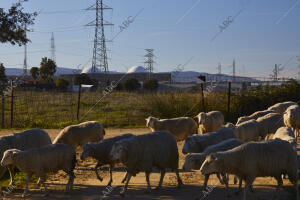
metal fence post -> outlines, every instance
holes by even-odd
[[[11,128],[13,128],[13,111],[14,97],[13,81],[14,80],[11,80],[11,111],[10,109],[11,113],[10,114]]]
[[[200,84],[201,90],[201,99],[203,111],[206,112],[205,104],[204,95],[204,87],[203,83]]]
[[[78,95],[77,109],[77,122],[79,120],[79,116],[80,106],[81,90],[81,84],[79,84]]]

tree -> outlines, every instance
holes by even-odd
[[[156,79],[148,79],[150,80],[146,80],[143,85],[143,88],[146,90],[150,91],[154,91],[158,89],[158,80]]]
[[[56,64],[53,60],[46,58],[48,57],[43,57],[41,62],[40,64],[40,68],[39,72],[41,80],[44,82],[48,83],[53,82],[52,77],[55,74],[56,70]]]
[[[3,8],[0,8],[0,42],[3,43],[9,42],[13,45],[17,44],[20,46],[30,41],[27,37],[26,34],[25,26],[34,24],[34,20],[37,15],[37,13],[27,13],[23,12],[23,8],[21,4],[23,1],[19,1],[19,2],[12,5],[10,9],[6,12]]]
[[[132,91],[140,89],[141,85],[137,79],[133,78],[129,79],[127,79],[124,84],[125,89],[128,91]]]
[[[58,78],[55,83],[56,83],[57,88],[58,87],[61,87],[65,89],[67,88],[69,84],[69,80],[64,78]]]
[[[37,67],[33,67],[30,69],[30,73],[33,79],[36,80],[37,80],[37,79],[39,75],[39,69]]]
[[[2,94],[5,89],[5,88],[7,84],[7,78],[5,74],[5,68],[3,64],[4,63],[0,63],[0,93]]]

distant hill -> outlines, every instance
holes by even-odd
[[[206,81],[232,81],[232,78],[233,79],[231,75],[223,74],[211,74],[203,72],[187,71],[171,71],[172,79],[175,82],[199,82],[199,81],[198,77],[201,75],[206,77]],[[65,74],[77,74],[81,73],[81,69],[74,69],[58,67],[56,73],[56,75]],[[7,76],[21,76],[23,73],[23,69],[19,68],[6,68],[6,72],[5,70]],[[258,81],[252,78],[236,76],[235,80],[239,82],[247,81],[249,82],[254,81]],[[111,71],[108,73],[119,73],[121,72]],[[30,70],[29,68],[28,72],[28,74]],[[162,72],[162,73],[166,73],[166,72]],[[169,72],[167,72],[167,73],[171,73]]]
[[[171,71],[172,79],[175,82],[199,82],[199,78],[197,78],[201,75],[206,77],[206,81],[232,81],[233,79],[234,78],[230,75],[224,74],[211,74],[203,72],[187,71]],[[246,77],[236,76],[234,80],[238,82],[242,82],[249,81],[247,82],[256,81],[258,80],[252,78]]]
[[[81,72],[82,71],[77,69],[73,69],[67,68],[57,67],[56,75],[57,73],[57,75],[62,74],[77,74]],[[7,76],[19,76],[23,75],[23,69],[19,68],[5,68],[5,72]],[[30,70],[31,69],[28,69],[28,74]]]

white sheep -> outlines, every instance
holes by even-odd
[[[200,133],[204,133],[213,132],[223,127],[224,123],[224,117],[222,113],[218,111],[213,111],[206,113],[202,112],[197,115],[196,117],[198,118],[199,128]]]
[[[297,142],[295,136],[293,132],[290,128],[286,127],[282,127],[278,129],[274,135],[273,138],[274,139],[278,138],[279,139],[287,141],[292,145],[296,152],[297,148]]]
[[[259,124],[256,120],[252,119],[241,123],[237,125],[236,126],[234,130],[235,130],[237,134],[237,138],[241,140],[242,142],[257,141],[259,140]]]
[[[243,116],[238,118],[236,125],[240,124],[240,123],[253,119],[257,120],[256,119],[258,118],[266,115],[270,113],[274,113],[274,111],[272,110],[262,110],[264,111],[259,111],[255,112],[252,114],[248,116]]]
[[[17,133],[13,133],[12,135],[4,136],[0,137],[0,157],[2,158],[5,151],[9,149],[15,149],[26,150],[31,148],[35,148],[51,144],[51,139],[48,134],[43,130],[35,128],[33,129],[25,130],[25,131]],[[8,166],[8,168],[10,175],[10,181],[9,185],[14,185],[14,167],[12,166]],[[0,166],[0,179],[3,176],[7,169],[7,168]]]
[[[259,134],[262,140],[263,139],[268,135],[266,134],[274,133],[278,130],[277,129],[284,126],[283,117],[282,115],[275,113],[271,113],[259,118],[255,121],[257,121],[259,125]]]
[[[168,119],[160,119],[156,118],[149,116],[151,117],[146,118],[146,126],[151,129],[152,132],[165,130],[171,132],[177,141],[180,141],[185,140],[186,137],[198,133],[198,128],[197,124],[194,119],[187,117],[183,117]]]
[[[24,191],[23,198],[28,191],[28,185],[33,174],[38,175],[39,181],[43,186],[47,195],[48,191],[45,183],[46,177],[46,172],[56,172],[61,169],[69,175],[69,180],[66,187],[66,191],[72,190],[74,177],[75,177],[73,171],[75,167],[76,161],[76,154],[74,150],[71,146],[64,144],[51,144],[39,148],[35,148],[23,151],[16,149],[10,149],[5,151],[3,157],[1,161],[1,165],[4,166],[14,165],[22,172],[26,173],[27,177],[26,183],[26,187]]]
[[[124,196],[128,186],[128,184],[132,176],[134,176],[141,171],[145,171],[146,178],[147,184],[147,188],[146,192],[149,193],[151,190],[151,188],[149,180],[149,176],[152,171],[152,168],[155,167],[161,171],[161,175],[158,187],[156,188],[160,189],[161,188],[165,173],[165,169],[169,168],[176,173],[178,183],[178,187],[182,185],[178,170],[178,161],[179,157],[177,145],[176,141],[174,137],[170,132],[166,131],[159,131],[136,136],[126,139],[121,140],[115,143],[114,144],[111,151],[111,157],[115,160],[120,160],[124,164],[127,171],[128,175],[126,182],[121,195]]]
[[[283,116],[284,118],[284,124],[288,127],[292,129],[294,131],[295,137],[299,136],[300,132],[300,106],[296,105],[294,105],[289,107],[288,107]]]
[[[103,139],[105,132],[103,125],[96,121],[86,121],[88,122],[84,122],[77,125],[73,125],[65,127],[57,136],[53,142],[53,144],[60,143],[68,144],[69,145],[74,148],[75,151],[78,146],[82,146],[84,143],[91,142],[97,142]]]
[[[279,139],[269,140],[257,142],[251,142],[243,144],[233,149],[223,152],[214,153],[207,156],[200,170],[202,174],[223,173],[235,174],[241,179],[245,181],[244,200],[246,200],[246,196],[247,190],[251,189],[252,184],[256,177],[262,177],[269,176],[274,177],[278,183],[277,191],[281,188],[283,183],[281,176],[283,173],[287,173],[289,179],[294,185],[296,192],[296,199],[299,200],[297,177],[297,155],[290,143]]]
[[[206,148],[212,145],[217,144],[225,140],[237,137],[235,131],[230,128],[227,128],[225,127],[220,129],[215,132],[205,134],[201,135],[195,135],[187,137],[184,144],[182,151],[183,154],[192,153],[199,153],[203,152]]]
[[[292,101],[287,101],[285,102],[278,103],[274,105],[269,107],[268,110],[270,110],[282,115],[286,110],[289,106],[293,105],[297,105],[298,104]]]
[[[240,140],[233,138],[231,139],[225,140],[217,144],[207,147],[203,153],[193,153],[188,155],[185,159],[184,165],[183,166],[183,170],[188,171],[193,169],[194,170],[199,170],[205,160],[206,156],[212,153],[229,150],[234,148],[243,144]],[[217,176],[221,184],[225,183],[227,190],[228,188],[228,180],[223,180],[220,178],[220,174],[218,173],[217,172]],[[205,177],[204,184],[204,188],[206,188],[207,184],[210,174],[206,174]],[[222,175],[223,179],[227,176]]]

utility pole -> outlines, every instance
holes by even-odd
[[[147,54],[143,57],[146,57],[145,65],[147,65],[146,69],[149,71],[149,78],[148,76],[149,80],[151,78],[151,74],[153,71],[153,64],[155,63],[153,57],[154,59],[154,52],[153,54],[154,49],[145,49],[146,53]]]
[[[51,38],[51,50],[50,48],[51,55],[51,59],[55,62],[56,61],[55,54],[55,45],[54,38],[54,34],[52,31]]]
[[[233,82],[235,82],[235,77],[236,79],[235,75],[236,77],[236,72],[235,59],[233,61],[233,66],[232,64],[233,69],[232,74],[233,72]]]
[[[96,72],[96,68],[97,68],[101,71],[107,74],[108,70],[107,54],[106,43],[104,28],[106,26],[110,26],[114,25],[110,23],[105,20],[104,19],[104,10],[112,10],[112,8],[104,4],[103,5],[103,0],[96,0],[96,3],[92,6],[86,9],[87,10],[95,10],[96,12],[96,19],[85,26],[95,26],[94,45],[93,53],[92,66],[92,72]]]
[[[25,42],[24,49],[24,56],[23,71],[23,76],[26,76],[27,74],[27,45]],[[26,29],[27,27],[25,22],[25,24],[25,35],[26,33]]]

